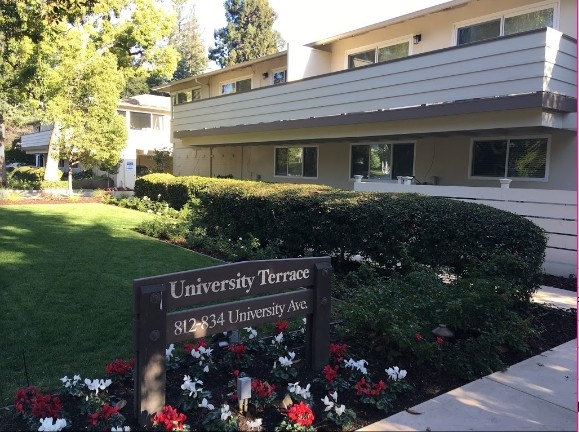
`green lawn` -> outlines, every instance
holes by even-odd
[[[81,374],[82,378],[104,378],[104,366],[115,358],[132,358],[132,280],[137,278],[174,272],[217,264],[216,261],[138,234],[132,229],[150,215],[103,204],[44,204],[5,206],[0,208],[0,407],[8,404],[17,388],[27,385],[24,363],[25,359],[31,384],[45,390],[60,387],[59,378],[65,375]]]

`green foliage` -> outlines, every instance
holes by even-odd
[[[66,189],[68,184],[66,181],[42,181],[41,183],[41,187],[39,187],[43,190],[50,189]]]
[[[23,166],[14,169],[9,175],[8,180],[8,187],[15,189],[41,189],[43,182],[45,171],[45,169],[40,167]]]
[[[173,8],[177,16],[176,25],[172,33],[169,38],[169,42],[177,51],[181,57],[178,63],[172,79],[177,80],[186,78],[202,72],[207,68],[208,63],[208,59],[200,31],[199,24],[195,15],[195,5],[191,6],[186,11],[187,0],[173,0]]]
[[[528,349],[526,342],[532,331],[527,321],[517,313],[516,300],[520,290],[516,284],[497,278],[461,278],[451,282],[443,282],[438,273],[430,269],[423,268],[403,276],[382,277],[366,267],[363,272],[371,275],[368,279],[363,275],[353,275],[342,282],[341,293],[348,293],[347,302],[339,311],[347,325],[342,330],[349,335],[362,335],[374,349],[382,351],[384,356],[393,362],[401,355],[410,355],[420,363],[425,363],[458,377],[472,379],[502,368],[503,364],[496,346],[515,351],[524,351]],[[431,331],[443,322],[455,335],[451,338],[445,338],[438,342]]]
[[[544,231],[523,217],[486,206],[454,200],[408,194],[358,193],[314,185],[271,184],[258,182],[198,177],[176,177],[166,174],[153,174],[138,179],[135,188],[136,196],[146,196],[167,201],[172,208],[181,209],[189,200],[192,213],[192,225],[203,229],[209,237],[232,239],[253,237],[264,247],[274,247],[282,258],[312,255],[331,255],[338,270],[350,264],[352,257],[357,255],[383,272],[406,274],[422,266],[429,266],[435,269],[445,269],[459,277],[491,272],[508,280],[516,274],[519,289],[518,300],[526,301],[539,284],[546,241]],[[491,271],[485,263],[493,263]]]
[[[184,243],[186,237],[188,233],[188,223],[185,221],[159,217],[153,220],[145,221],[137,227],[137,231],[148,236],[163,240],[167,240],[176,243]]]
[[[154,149],[153,160],[155,162],[155,166],[154,171],[159,173],[163,173],[167,172],[170,168],[170,160],[172,152],[171,149]]]
[[[224,5],[227,23],[226,27],[214,31],[215,47],[209,49],[209,59],[215,61],[222,67],[240,63],[278,52],[283,47],[284,42],[279,33],[271,28],[277,16],[274,10],[269,4],[268,0],[225,0]]]

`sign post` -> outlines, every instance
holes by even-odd
[[[242,262],[134,280],[133,305],[133,340],[136,360],[135,393],[135,411],[140,424],[144,426],[149,422],[149,416],[161,410],[165,403],[165,386],[166,382],[165,351],[168,344],[295,316],[307,316],[306,333],[306,360],[312,370],[319,370],[328,362],[331,301],[331,281],[332,269],[329,257],[306,258]],[[244,299],[223,303],[223,301],[242,297]],[[283,294],[263,295],[284,290]],[[182,308],[197,305],[191,309]]]

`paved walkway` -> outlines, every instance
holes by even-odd
[[[404,411],[365,427],[361,431],[556,431],[577,431],[578,418],[577,413],[578,400],[577,395],[577,338],[548,351],[510,367],[504,372],[497,372],[411,408],[418,415]],[[548,287],[542,287],[533,300],[559,307],[568,308],[577,308],[577,293]]]

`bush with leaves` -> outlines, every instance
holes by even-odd
[[[532,330],[527,321],[517,313],[518,286],[503,279],[460,278],[454,281],[443,281],[438,273],[430,269],[422,268],[407,275],[387,278],[374,274],[365,283],[360,277],[357,285],[350,285],[351,300],[339,310],[348,326],[342,329],[348,335],[364,335],[365,340],[377,350],[382,350],[384,357],[390,361],[397,361],[397,355],[409,354],[422,364],[430,364],[454,376],[471,379],[479,377],[504,367],[496,346],[501,346],[514,351],[524,351],[528,349],[527,342]],[[451,338],[437,338],[431,332],[443,322],[455,335]],[[372,270],[365,268],[361,272],[372,274]]]

